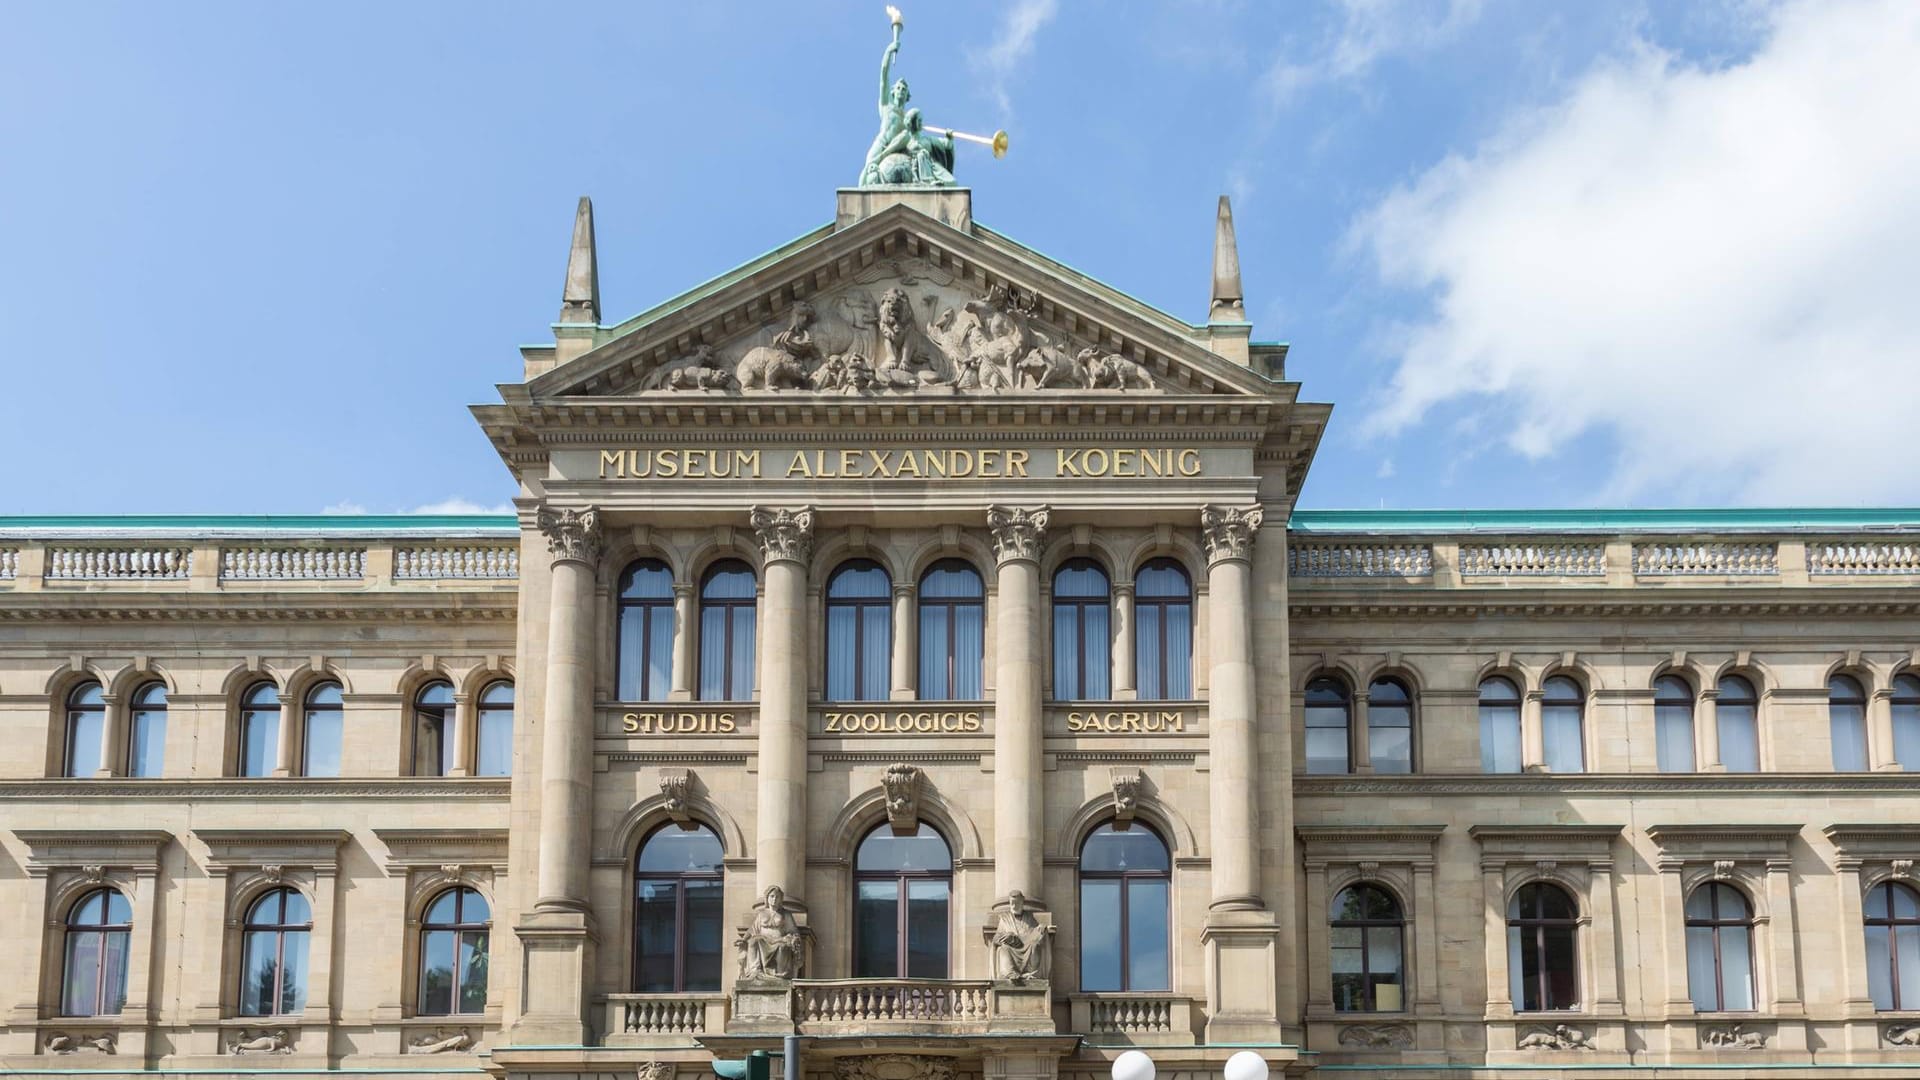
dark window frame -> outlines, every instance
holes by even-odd
[[[885,700],[885,692],[878,699],[860,696],[866,680],[866,609],[878,609],[885,612],[888,629],[887,672],[889,687],[891,680],[891,656],[893,635],[899,631],[892,624],[892,576],[881,563],[871,559],[857,558],[840,563],[828,577],[823,608],[823,612],[830,627],[834,610],[850,610],[854,613],[850,684],[854,696],[843,699],[828,697],[831,701],[859,702]],[[878,569],[888,583],[887,595],[876,597],[834,597],[834,585],[845,573]],[[845,662],[833,649],[831,631],[826,631],[823,651],[826,663],[827,685],[831,685],[835,662]]]
[[[963,559],[948,558],[936,561],[923,572],[916,589],[917,617],[922,620],[929,609],[944,613],[946,624],[946,668],[945,685],[951,692],[956,685],[958,672],[958,614],[963,607],[980,610],[983,644],[985,633],[985,589],[984,578],[973,564]],[[928,579],[935,571],[965,569],[980,586],[979,595],[972,597],[927,597],[925,586]],[[925,662],[926,634],[917,631],[923,622],[916,624],[916,665]],[[925,686],[917,689],[922,700],[965,700],[951,693],[944,698],[928,699],[924,696]],[[982,675],[984,693],[984,671]]]
[[[1752,744],[1755,773],[1762,768],[1759,718],[1760,693],[1756,679],[1736,671],[1721,676],[1716,683],[1715,736],[1721,748],[1721,763],[1726,762],[1727,732],[1723,726],[1725,713],[1730,708],[1750,708],[1753,727]]]
[[[303,776],[311,775],[310,749],[313,727],[312,718],[317,714],[334,714],[338,716],[341,745],[336,752],[344,753],[345,734],[344,723],[344,702],[316,702],[316,697],[330,687],[344,697],[344,685],[335,679],[328,678],[316,681],[304,690],[300,698],[299,724],[297,733],[298,751],[296,775]]]
[[[1692,686],[1686,679],[1670,671],[1655,678],[1652,685],[1656,730],[1655,744],[1656,752],[1656,766],[1661,772],[1676,775],[1699,772],[1700,764],[1698,753],[1699,721],[1698,697]],[[1659,748],[1662,744],[1658,732],[1660,711],[1664,709],[1685,708],[1689,740],[1688,748],[1690,767],[1686,769],[1667,769],[1659,761]]]
[[[1334,703],[1325,701],[1315,703],[1314,694],[1331,686],[1337,691],[1340,699],[1338,703],[1343,712],[1342,730],[1344,735],[1343,768],[1329,772],[1313,773],[1311,752],[1303,754],[1303,762],[1308,772],[1318,775],[1349,775],[1355,771],[1354,738],[1354,721],[1355,703],[1353,691],[1344,679],[1323,672],[1309,680],[1302,692],[1303,709],[1302,714],[1303,731],[1332,730],[1331,725],[1314,725],[1309,721],[1315,708],[1332,708]]]
[[[415,1005],[415,1016],[470,1016],[484,1014],[485,1006],[473,1011],[463,1011],[460,1006],[466,982],[464,967],[459,961],[461,944],[467,935],[477,933],[482,937],[479,953],[487,958],[485,962],[490,974],[491,906],[476,888],[460,885],[437,891],[423,909],[417,947]],[[437,932],[454,934],[453,981],[448,989],[450,1010],[446,1012],[429,1011],[425,1002],[427,947],[430,935]],[[431,915],[433,909],[449,893],[454,894],[455,914],[452,922],[433,922]],[[464,918],[468,896],[478,900],[488,914],[484,920],[472,921]],[[489,977],[488,990],[492,990]]]
[[[287,705],[278,685],[270,680],[262,679],[249,684],[241,691],[237,716],[238,728],[235,744],[234,775],[242,777],[271,777],[278,766],[280,727]],[[263,772],[254,775],[246,772],[249,726],[246,719],[250,713],[267,713],[272,715],[274,756],[266,761]],[[255,699],[264,691],[271,691],[272,702],[256,703]]]
[[[246,990],[244,983],[248,975],[246,968],[247,944],[254,933],[271,933],[274,937],[274,956],[275,974],[273,990],[268,999],[276,1008],[286,995],[287,985],[286,947],[288,933],[306,933],[308,954],[302,966],[302,975],[311,974],[307,966],[311,961],[312,935],[314,927],[311,901],[292,886],[278,886],[263,892],[249,903],[241,928],[240,1001],[240,1016],[271,1016],[292,1015],[275,1012],[254,1014],[245,1012]],[[304,923],[286,922],[286,899],[289,894],[298,897],[308,909],[308,918]],[[262,921],[257,917],[269,901],[278,901],[277,922]],[[302,987],[300,996],[304,998],[309,987]]]
[[[1522,950],[1531,950],[1535,958],[1540,1005],[1538,1009],[1524,1009],[1524,1000],[1512,1003],[1516,1012],[1564,1012],[1580,1009],[1580,918],[1577,898],[1559,885],[1543,881],[1530,881],[1515,892],[1505,926],[1522,930]],[[1555,929],[1569,932],[1574,969],[1570,974],[1574,999],[1563,1004],[1553,1001],[1547,934]],[[1546,890],[1552,890],[1565,898],[1572,913],[1569,917],[1549,917],[1544,914]],[[1525,901],[1530,898],[1536,899],[1534,915],[1527,913]],[[1521,910],[1518,915],[1511,914],[1514,904]]]
[[[1684,915],[1684,927],[1689,931],[1698,928],[1708,929],[1711,934],[1714,962],[1713,973],[1715,1009],[1707,1011],[1727,1011],[1726,1002],[1722,933],[1722,928],[1743,928],[1746,932],[1749,980],[1754,980],[1754,931],[1756,923],[1752,901],[1736,887],[1718,882],[1707,882],[1696,887],[1695,893],[1706,890],[1710,914],[1704,918],[1688,914]],[[1722,917],[1720,913],[1720,899],[1723,889],[1732,891],[1738,898],[1743,910],[1739,917]],[[1757,986],[1750,986],[1749,990],[1757,1005]],[[1690,996],[1693,988],[1689,985]]]
[[[513,730],[517,720],[517,689],[513,679],[504,677],[490,680],[480,691],[476,699],[475,710],[473,749],[473,760],[469,765],[473,775],[511,776],[511,747]],[[503,773],[481,773],[480,768],[482,749],[486,743],[483,737],[489,716],[496,717],[505,714],[508,730],[509,758],[507,771]],[[488,696],[504,686],[509,697],[505,703],[488,701]]]
[[[687,990],[686,963],[689,950],[690,921],[687,910],[686,886],[689,881],[714,882],[724,887],[725,867],[710,871],[698,870],[659,871],[640,869],[642,854],[654,838],[669,829],[686,831],[670,820],[650,829],[634,849],[634,869],[631,879],[632,896],[634,900],[628,985],[636,992],[710,993],[718,990]],[[674,889],[673,986],[672,991],[644,991],[639,989],[642,966],[642,936],[638,930],[638,890],[642,883],[670,883]],[[703,822],[695,822],[695,828],[706,832],[725,853],[718,832]],[[720,974],[724,983],[724,960]]]
[[[61,944],[61,974],[58,1016],[116,1016],[121,1009],[107,1010],[108,935],[125,935],[125,947],[122,952],[123,964],[130,966],[133,917],[131,902],[119,889],[112,886],[103,886],[87,890],[70,908],[63,924],[63,936]],[[101,939],[95,955],[92,978],[94,1002],[89,1013],[70,1013],[65,1012],[66,991],[72,976],[73,943],[76,935],[97,934]],[[102,898],[100,923],[78,922],[85,909],[94,898]],[[125,923],[111,922],[113,902],[116,898],[128,907],[128,917]],[[124,969],[121,974],[123,981],[129,976]]]
[[[1063,608],[1074,610],[1074,632],[1077,638],[1073,652],[1075,660],[1075,694],[1070,697],[1059,696],[1058,671],[1054,673],[1055,695],[1063,700],[1083,701],[1112,699],[1112,604],[1113,596],[1112,575],[1097,560],[1087,557],[1076,557],[1067,560],[1055,569],[1051,579],[1051,604],[1048,616],[1049,634],[1058,626],[1058,612]],[[1108,696],[1104,699],[1094,699],[1086,696],[1089,661],[1088,623],[1087,612],[1095,607],[1107,611],[1108,639],[1097,643],[1099,653],[1107,667]],[[1105,591],[1097,596],[1062,596],[1059,590],[1059,581],[1064,572],[1089,568],[1097,572],[1106,585]],[[1058,644],[1054,643],[1054,656],[1058,657]]]
[[[1872,769],[1872,735],[1871,720],[1868,709],[1869,696],[1864,684],[1857,676],[1844,672],[1837,672],[1829,678],[1828,695],[1828,709],[1830,754],[1837,743],[1833,738],[1833,710],[1836,705],[1857,706],[1860,711],[1863,755],[1862,770],[1840,769],[1836,761],[1835,772],[1852,772]],[[1850,691],[1841,688],[1850,687]]]
[[[1168,639],[1167,616],[1170,609],[1185,608],[1188,614],[1189,648],[1184,660],[1187,670],[1188,698],[1192,693],[1192,661],[1191,646],[1193,627],[1194,592],[1192,578],[1184,565],[1174,558],[1162,556],[1143,563],[1135,575],[1134,616],[1135,640],[1135,681],[1136,689],[1144,680],[1140,660],[1144,640],[1139,633],[1140,610],[1151,607],[1157,610],[1158,647],[1157,654],[1159,685],[1163,689],[1170,685],[1173,666]],[[1141,593],[1138,584],[1141,573],[1159,569],[1175,570],[1187,585],[1183,594],[1149,595]],[[1140,700],[1183,700],[1166,695]]]
[[[1405,698],[1404,707],[1408,735],[1407,774],[1418,773],[1420,765],[1420,758],[1417,733],[1418,717],[1417,698],[1409,681],[1401,676],[1389,674],[1377,677],[1368,685],[1368,710],[1367,727],[1369,739],[1369,764],[1379,773],[1375,758],[1373,733],[1376,729],[1387,730],[1397,729],[1398,725],[1383,725],[1375,723],[1376,707],[1373,701],[1383,685],[1395,686]],[[1392,702],[1381,712],[1398,712],[1402,707],[1400,702]]]
[[[125,745],[123,756],[125,776],[134,777],[146,777],[151,775],[137,771],[136,752],[139,740],[135,737],[141,714],[160,713],[163,738],[163,770],[164,766],[164,731],[168,718],[168,691],[165,683],[157,679],[152,679],[135,688],[129,696]],[[157,706],[147,699],[156,689],[160,693]]]
[[[1483,737],[1486,730],[1489,710],[1497,710],[1503,722],[1510,718],[1514,747],[1516,768],[1509,772],[1486,769],[1487,747],[1482,745],[1482,775],[1514,775],[1525,771],[1524,696],[1519,681],[1505,674],[1495,673],[1482,678],[1477,686],[1476,715]],[[1489,687],[1501,687],[1511,697],[1489,696]]]
[[[675,605],[671,569],[664,560],[649,557],[634,559],[623,568],[616,582],[614,610],[614,685],[616,698],[623,702],[641,703],[665,701],[671,688],[672,672],[665,673],[669,686],[660,688],[657,697],[651,684],[653,672],[647,660],[655,644],[653,640],[654,609],[663,609],[673,616]],[[627,613],[636,609],[645,610],[646,616],[639,621],[638,633],[640,638],[636,661],[640,666],[637,685],[638,696],[628,699],[619,694],[624,685],[628,660],[624,632]],[[669,584],[665,597],[630,597],[626,596],[633,573],[641,568],[666,572]],[[671,630],[669,630],[669,650],[671,646]]]
[[[1900,927],[1920,926],[1920,914],[1905,916],[1896,914],[1894,899],[1897,890],[1906,893],[1920,912],[1920,892],[1901,882],[1884,880],[1869,890],[1863,906],[1863,934],[1874,928],[1884,928],[1888,938],[1888,951],[1890,1000],[1888,1009],[1879,1011],[1908,1011],[1920,1005],[1920,987],[1913,988],[1903,995],[1900,979],[1900,936],[1898,932]],[[1882,914],[1873,912],[1872,905],[1877,896],[1883,898]],[[1915,1000],[1906,1000],[1909,994]]]
[[[858,852],[871,837],[892,827],[883,821],[861,835],[855,847],[852,896],[854,907],[852,917],[852,969],[859,970],[864,943],[858,911],[860,899],[859,885],[863,882],[895,882],[895,975],[869,977],[904,979],[930,977],[910,975],[910,883],[918,881],[941,881],[947,885],[947,919],[941,935],[942,950],[947,973],[933,978],[950,979],[953,963],[951,944],[954,892],[953,849],[945,834],[929,823],[921,823],[945,845],[948,856],[946,869],[906,870],[896,868],[865,870],[860,869]]]
[[[461,765],[456,758],[457,690],[451,681],[443,678],[433,678],[419,685],[412,694],[409,709],[411,734],[410,775],[418,777],[445,777]],[[424,718],[437,713],[440,745],[434,767],[437,771],[423,772],[420,742]],[[429,703],[424,700],[430,691],[444,687],[448,700],[444,703]]]
[[[1083,883],[1089,880],[1118,882],[1119,987],[1104,991],[1085,991],[1085,963],[1080,964],[1082,992],[1136,992],[1132,985],[1132,929],[1131,884],[1136,881],[1157,881],[1166,883],[1166,900],[1162,907],[1167,945],[1167,963],[1168,987],[1139,988],[1140,993],[1168,992],[1177,977],[1172,954],[1177,932],[1172,919],[1173,887],[1172,873],[1173,849],[1159,829],[1137,819],[1128,825],[1127,829],[1140,829],[1157,839],[1167,856],[1167,869],[1089,870],[1085,867],[1087,845],[1102,827],[1112,826],[1119,832],[1116,822],[1110,819],[1096,824],[1082,838],[1077,852],[1075,892],[1076,898],[1083,895]],[[1085,906],[1077,903],[1076,917],[1079,923],[1076,929],[1081,948],[1085,948]]]
[[[1374,881],[1362,881],[1347,885],[1334,895],[1333,911],[1341,910],[1340,898],[1352,890],[1365,890],[1377,893],[1387,898],[1395,912],[1393,918],[1363,918],[1351,919],[1335,917],[1329,920],[1329,930],[1358,929],[1361,933],[1361,980],[1363,1007],[1354,1009],[1342,1009],[1336,999],[1335,1011],[1346,1013],[1378,1013],[1383,1011],[1379,1007],[1371,977],[1372,949],[1370,939],[1372,931],[1392,929],[1397,937],[1399,960],[1396,971],[1402,990],[1402,1007],[1397,1010],[1384,1010],[1393,1013],[1407,1012],[1406,929],[1405,908],[1392,890]],[[1332,947],[1330,943],[1329,968],[1331,977],[1331,957]]]
[[[723,618],[718,632],[723,650],[722,679],[723,685],[721,697],[709,698],[704,695],[702,685],[695,686],[696,695],[702,701],[742,702],[751,700],[754,678],[749,674],[747,687],[733,687],[735,666],[733,648],[736,612],[743,609],[751,613],[757,612],[758,578],[749,564],[737,557],[717,560],[705,569],[701,576],[697,597],[700,609],[698,643],[694,666],[696,684],[703,682],[698,676],[705,653],[712,647],[707,638],[704,612],[710,608],[722,610]],[[755,581],[755,595],[744,597],[710,597],[707,590],[720,573],[735,573],[742,570]]]
[[[81,715],[98,715],[103,747],[107,721],[104,685],[96,680],[88,679],[78,683],[70,689],[66,697],[64,752],[62,764],[62,775],[69,778],[81,778],[75,770],[75,756],[77,720]],[[89,690],[98,690],[98,700],[91,702],[81,702],[81,697]],[[101,766],[106,764],[105,755],[101,755]],[[96,753],[101,753],[101,747],[96,747]]]

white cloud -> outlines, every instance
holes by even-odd
[[[1338,0],[1334,23],[1320,39],[1310,44],[1291,43],[1264,75],[1264,88],[1274,105],[1287,105],[1301,91],[1318,84],[1355,80],[1369,73],[1378,62],[1390,56],[1424,51],[1444,45],[1480,16],[1484,0],[1447,0],[1443,5],[1427,0]]]
[[[1011,114],[1012,108],[1009,85],[1016,69],[1032,53],[1038,33],[1057,13],[1057,0],[1016,0],[1008,9],[1000,25],[998,36],[987,48],[972,54],[973,65],[985,74],[1003,115]]]
[[[1382,458],[1376,470],[1376,479],[1390,479],[1396,474],[1396,468],[1392,458]]]
[[[515,509],[508,503],[498,503],[491,505],[483,505],[462,497],[454,496],[436,502],[420,505],[401,512],[413,515],[459,515],[482,514],[513,514]]]
[[[342,500],[324,508],[321,513],[325,515],[347,515],[366,514],[368,510],[363,506],[349,500]]]
[[[1746,63],[1706,70],[1644,45],[1585,74],[1559,104],[1524,115],[1472,154],[1445,159],[1358,221],[1352,238],[1373,256],[1383,280],[1424,292],[1431,308],[1391,334],[1397,370],[1363,426],[1371,433],[1400,431],[1438,404],[1486,394],[1487,431],[1530,458],[1552,454],[1583,433],[1602,433],[1616,448],[1608,488],[1592,497],[1834,503],[1915,497],[1920,452],[1905,392],[1920,367],[1920,184],[1920,121],[1920,3],[1798,3],[1762,15],[1771,33]]]

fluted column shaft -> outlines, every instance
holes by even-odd
[[[764,580],[761,615],[761,692],[758,745],[758,803],[755,852],[757,893],[776,885],[797,902],[804,884],[806,795],[807,687],[806,581],[813,540],[813,516],[810,508],[778,509],[754,507],[750,518],[763,554]]]
[[[1257,909],[1263,905],[1258,895],[1257,791],[1252,772],[1258,762],[1251,618],[1253,546],[1264,515],[1259,507],[1208,507],[1202,511],[1202,526],[1209,557],[1208,584],[1210,672],[1208,692],[1210,828],[1213,848],[1211,908],[1218,909]]]
[[[1044,801],[1041,795],[1043,730],[1043,676],[1039,558],[1049,515],[1047,508],[990,507],[988,515],[998,566],[996,600],[996,669],[994,731],[994,850],[996,895],[1003,900],[1015,891],[1033,898],[1041,886]]]
[[[553,555],[542,723],[540,834],[536,910],[586,910],[591,814],[595,589],[596,568],[603,542],[599,511],[591,507],[582,511],[541,509],[538,522]]]

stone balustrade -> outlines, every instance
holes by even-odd
[[[1191,999],[1167,993],[1082,993],[1069,996],[1072,1031],[1090,1036],[1103,1043],[1126,1042],[1142,1045],[1193,1045],[1195,1040]]]
[[[221,548],[220,579],[225,580],[361,580],[366,574],[366,551],[365,547],[248,546]]]
[[[847,980],[797,980],[793,985],[794,1020],[803,1032],[816,1034],[931,1030],[962,1033],[989,1031],[994,1011],[991,983],[984,981],[913,979],[851,979]]]
[[[94,581],[129,581],[186,579],[191,576],[192,548],[173,545],[155,545],[134,547],[55,546],[46,551],[46,579],[51,580]]]
[[[1432,576],[1434,563],[1431,545],[1424,543],[1389,543],[1356,541],[1352,542],[1298,542],[1289,547],[1289,574],[1297,578],[1402,578]]]
[[[625,993],[608,995],[604,1000],[604,1042],[608,1046],[682,1044],[693,1046],[698,1035],[725,1031],[727,998],[719,993],[684,993]]]
[[[0,548],[0,580],[11,580],[16,576],[18,569],[18,549]]]
[[[394,555],[394,578],[404,580],[441,579],[517,579],[519,570],[519,549],[514,544],[488,544],[453,546],[405,546],[396,548]]]
[[[1701,540],[1634,544],[1633,549],[1633,569],[1636,576],[1710,576],[1773,575],[1778,573],[1778,545],[1773,542],[1740,542]]]
[[[1606,572],[1605,545],[1598,543],[1541,542],[1534,543],[1462,544],[1459,549],[1458,569],[1462,577],[1554,576],[1603,576]]]
[[[1817,576],[1848,575],[1895,575],[1920,574],[1920,541],[1815,541],[1807,543],[1807,563],[1809,575]]]

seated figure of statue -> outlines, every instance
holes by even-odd
[[[767,979],[790,980],[799,977],[804,947],[804,932],[784,908],[784,892],[777,886],[770,886],[747,926],[743,928],[737,944],[741,951],[740,972],[743,981]]]
[[[925,133],[920,109],[914,108],[906,110],[903,128],[882,147],[874,169],[875,182],[883,184],[916,184],[949,186],[957,184],[952,172],[954,149],[952,135],[935,137]]]
[[[1007,908],[997,916],[991,939],[995,960],[995,978],[1015,984],[1046,983],[1050,975],[1050,935],[1054,928],[1038,921],[1029,908],[1025,896],[1017,890],[1009,894]]]

